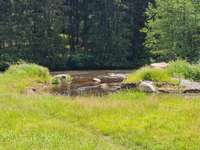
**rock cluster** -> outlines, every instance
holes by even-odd
[[[72,79],[70,75],[64,74],[58,75],[53,78],[52,83],[59,85],[54,87],[58,93],[65,94],[75,95],[90,94],[104,94],[112,92],[117,92],[117,91],[125,89],[138,90],[142,92],[151,93],[200,93],[200,83],[198,82],[191,81],[182,79],[180,83],[175,85],[176,84],[158,82],[148,81],[142,81],[138,83],[123,83],[127,76],[126,74],[117,74],[111,73],[107,75],[106,75],[91,77],[85,76],[78,76],[78,78],[76,78]],[[152,66],[150,67],[164,69],[169,65],[166,63],[157,63],[149,65]]]

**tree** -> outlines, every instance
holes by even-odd
[[[48,67],[53,70],[75,69],[110,68],[122,68],[135,67],[144,63],[143,59],[147,59],[147,55],[146,50],[142,44],[144,41],[144,34],[139,31],[144,25],[144,12],[148,2],[153,0],[0,0],[0,64],[14,63],[19,60],[23,60],[40,64]]]
[[[156,0],[156,5],[150,4],[148,9],[146,13],[148,19],[146,23],[146,27],[143,30],[147,35],[145,44],[147,48],[149,48],[154,56],[158,56],[157,59],[166,60],[180,58],[188,59],[190,61],[195,61],[199,59],[200,49],[200,33],[199,35],[200,27],[200,5],[199,1],[195,2],[191,0]]]

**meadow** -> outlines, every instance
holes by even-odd
[[[200,97],[187,97],[175,95],[168,95],[146,94],[128,90],[100,97],[89,96],[81,97],[77,97],[55,96],[47,93],[39,94],[24,94],[22,91],[28,86],[39,85],[47,82],[50,77],[45,68],[39,68],[39,72],[34,70],[38,70],[38,66],[15,66],[11,70],[18,69],[18,72],[12,76],[12,71],[8,71],[0,76],[0,149],[5,150],[25,150],[29,149],[46,150],[134,150],[197,150],[200,148]],[[22,80],[18,77],[23,75]],[[28,71],[23,71],[28,67]]]

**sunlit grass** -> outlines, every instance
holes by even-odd
[[[182,78],[196,81],[200,81],[200,65],[198,64],[191,64],[184,60],[178,60],[170,62],[168,67],[164,69],[154,68],[147,66],[141,68],[129,74],[127,78],[124,82],[127,83],[139,82],[145,80],[147,80],[159,82],[166,82],[176,84],[178,84],[178,81],[175,79]]]
[[[169,70],[161,69],[153,68],[146,66],[147,67],[143,67],[138,70],[134,71],[134,72],[129,74],[127,78],[124,82],[127,83],[131,83],[147,80],[161,82],[167,82],[177,84],[178,82],[172,77],[168,71]]]
[[[19,92],[23,92],[24,89],[30,87],[34,87],[40,84],[41,83],[45,83],[49,81],[51,77],[50,76],[48,69],[34,64],[21,64],[17,65],[14,65],[9,68],[6,72],[0,75],[0,92],[7,93]]]
[[[152,95],[145,95],[141,93],[135,93],[124,94],[120,93],[113,96],[108,96],[100,98],[92,97],[76,98],[32,95],[33,96],[14,95],[0,95],[0,149],[53,149],[66,149],[75,150],[84,149],[88,150],[99,149],[106,149],[110,150],[123,149],[153,149],[151,150],[160,149],[189,149],[194,150],[200,148],[200,103],[199,98],[192,100],[187,99],[180,96]]]

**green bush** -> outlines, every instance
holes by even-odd
[[[138,70],[133,72],[134,73],[129,74],[128,78],[124,81],[127,83],[136,82],[144,80],[157,81],[162,82],[177,83],[176,77],[177,78],[182,78],[196,81],[200,81],[200,64],[191,64],[186,61],[182,60],[176,60],[178,61],[173,61],[169,63],[169,66],[165,69],[159,69],[148,67],[144,67]]]
[[[193,70],[191,64],[183,60],[179,60],[171,62],[170,63],[167,69],[171,76],[176,77],[191,78],[192,78],[192,74]]]
[[[165,82],[175,83],[175,81],[170,75],[167,70],[162,69],[158,69],[149,67],[144,67],[128,75],[128,78],[124,81],[127,83],[136,82],[144,80],[156,81]]]
[[[55,85],[59,85],[63,84],[67,85],[71,84],[73,78],[69,75],[67,74],[63,74],[65,75],[58,75],[52,78],[52,84]]]
[[[200,81],[200,65],[199,64],[194,66],[193,67],[193,71],[192,69],[193,75],[192,79],[196,81]]]
[[[192,80],[197,81],[199,81],[200,79],[200,65],[198,64],[191,64],[183,60],[179,60],[177,61],[171,62],[168,68],[167,69],[170,75],[174,77],[179,77]]]
[[[4,75],[7,76],[12,76],[14,78],[22,78],[20,79],[28,77],[29,78],[36,78],[40,80],[41,81],[49,81],[50,77],[50,74],[48,69],[44,67],[34,64],[30,64],[22,63],[23,64],[19,64],[13,65],[6,71]]]
[[[4,73],[0,75],[0,93],[8,93],[6,92],[13,93],[21,93],[25,92],[28,88],[36,88],[41,87],[41,83],[46,83],[50,81],[51,77],[49,72],[48,69],[41,66],[39,66],[35,64],[31,64],[21,63],[22,64],[18,64],[10,66],[8,70]]]

